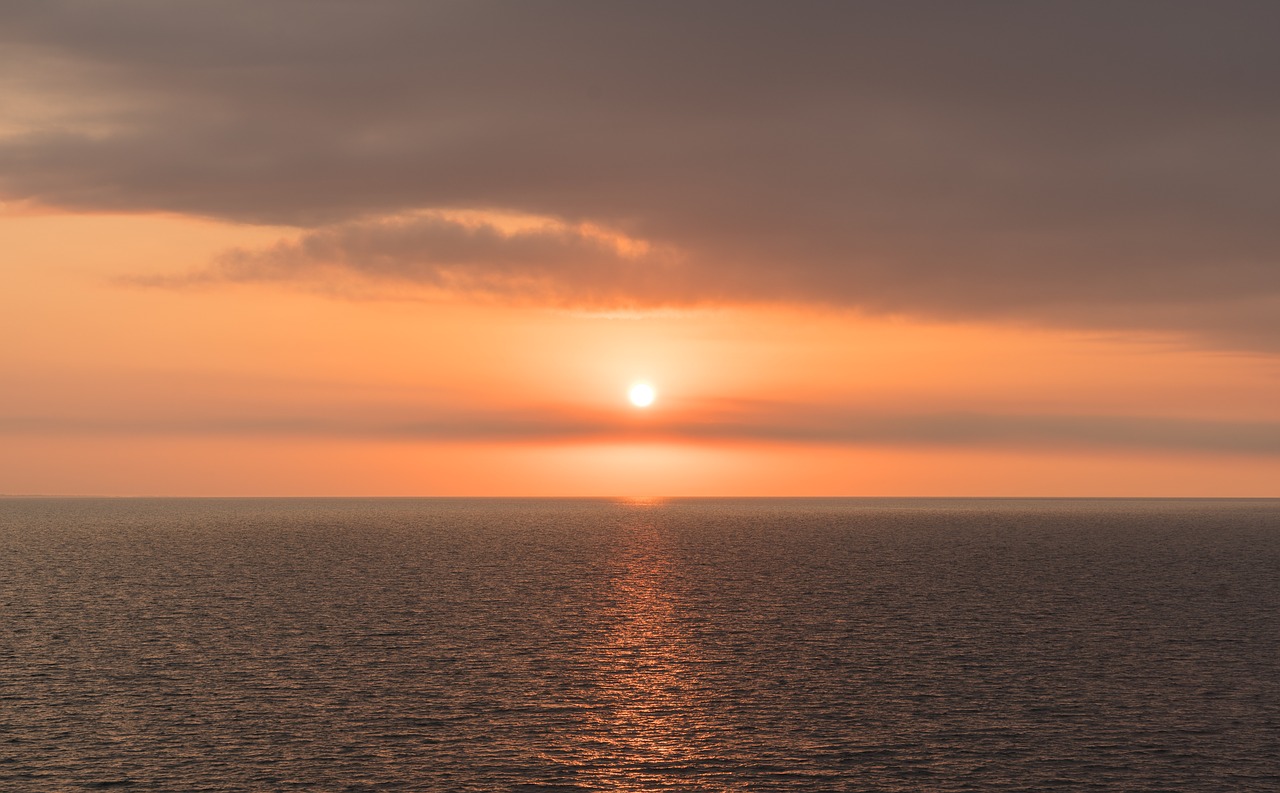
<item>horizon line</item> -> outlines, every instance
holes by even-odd
[[[811,495],[503,495],[352,495],[207,495],[83,494],[0,493],[0,500],[43,499],[184,500],[529,500],[633,501],[728,500],[1010,500],[1138,500],[1181,501],[1280,500],[1280,495],[1241,495],[1229,496],[1207,495],[952,495],[941,494],[921,495],[843,495],[833,494]]]

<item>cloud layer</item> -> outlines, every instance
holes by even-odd
[[[763,404],[720,409],[692,418],[657,418],[639,423],[620,420],[617,414],[568,413],[556,410],[486,411],[442,407],[415,415],[404,411],[362,408],[306,415],[251,412],[235,415],[209,413],[179,417],[121,417],[29,416],[0,419],[0,431],[11,435],[110,434],[176,436],[292,436],[435,442],[562,443],[593,441],[650,443],[704,441],[736,443],[834,444],[936,448],[954,447],[1029,450],[1151,451],[1280,457],[1280,423],[1264,421],[1233,421],[1117,415],[996,414],[986,413],[906,413],[844,409],[833,406]]]
[[[76,209],[175,212],[305,228],[302,239],[273,250],[229,254],[211,273],[238,280],[323,278],[338,269],[372,279],[586,304],[655,305],[722,300],[802,301],[945,318],[1015,319],[1046,323],[1184,331],[1231,345],[1280,350],[1280,237],[1274,232],[1280,191],[1280,49],[1273,46],[1280,6],[1266,2],[1016,3],[889,2],[856,4],[372,2],[42,2],[7,2],[0,11],[0,62],[13,103],[0,122],[0,195]],[[511,233],[454,222],[448,212],[491,211],[548,219],[546,228]],[[650,256],[622,255],[608,234],[646,246]]]
[[[499,221],[436,213],[412,213],[395,217],[330,225],[262,250],[236,249],[226,252],[205,271],[132,280],[146,284],[164,286],[190,285],[213,281],[259,282],[325,278],[335,280],[347,276],[451,292],[492,295],[579,306],[618,307],[690,302],[703,297],[695,288],[680,288],[685,275],[675,252],[655,250],[652,246],[586,225],[573,226],[545,218],[503,218]]]

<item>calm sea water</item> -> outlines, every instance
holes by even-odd
[[[0,790],[274,791],[715,790],[773,791],[1280,790],[1280,501],[588,500],[12,500],[0,500]]]

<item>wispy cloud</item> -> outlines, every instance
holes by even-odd
[[[155,435],[279,436],[370,439],[412,442],[572,443],[605,441],[647,443],[703,441],[831,445],[1018,449],[1025,450],[1134,450],[1280,456],[1280,422],[1251,422],[1121,415],[1008,415],[976,413],[900,413],[805,405],[764,405],[715,411],[697,418],[648,416],[641,421],[604,412],[571,413],[562,410],[472,411],[443,408],[419,415],[386,415],[387,411],[357,410],[331,415],[212,415],[163,418],[14,417],[0,419],[0,433],[15,435],[100,434]]]
[[[320,281],[345,276],[455,293],[477,293],[584,306],[650,305],[691,299],[695,294],[679,287],[683,278],[677,253],[588,224],[568,224],[551,218],[429,211],[340,224],[312,231],[265,249],[236,249],[225,252],[209,268],[187,273],[129,279],[136,284],[177,287],[212,282]]]

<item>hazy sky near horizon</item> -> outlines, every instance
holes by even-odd
[[[15,2],[0,6],[0,359],[0,493],[215,494],[671,494],[1280,495],[1280,48],[1280,6],[1269,2],[496,3],[492,2]],[[642,412],[625,403],[626,388],[643,379],[658,388],[658,402]]]

